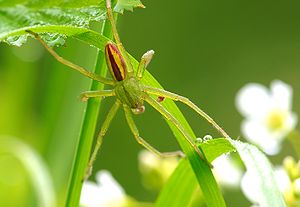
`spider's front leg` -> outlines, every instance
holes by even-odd
[[[131,130],[137,142],[143,146],[150,151],[157,155],[161,157],[184,157],[184,153],[182,151],[166,152],[161,152],[156,149],[147,142],[141,137],[140,138],[139,132],[135,123],[133,119],[131,110],[127,105],[123,105],[124,110],[126,119]]]
[[[191,101],[187,98],[171,92],[161,89],[148,86],[144,86],[144,91],[150,94],[154,95],[158,95],[159,97],[168,98],[169,98],[175,101],[179,101],[185,104],[191,108],[204,118],[215,128],[226,138],[230,138],[230,137],[212,118],[196,105]]]
[[[65,65],[79,72],[85,76],[105,84],[113,85],[114,83],[114,81],[110,79],[103,77],[100,76],[87,70],[84,68],[73,63],[68,60],[65,59],[58,54],[50,47],[46,44],[38,34],[30,30],[26,30],[26,32],[34,36],[45,48],[56,60]]]

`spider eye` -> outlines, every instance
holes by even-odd
[[[124,80],[126,76],[127,72],[126,65],[124,59],[122,55],[116,46],[116,45],[110,42],[105,47],[105,53],[107,65],[110,70],[111,74],[115,80],[120,81]]]

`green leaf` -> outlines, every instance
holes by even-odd
[[[187,159],[182,159],[177,167],[160,193],[158,198],[155,204],[155,207],[161,207],[168,206],[177,207],[188,206],[192,198],[192,196],[197,186],[197,180],[193,172],[192,168],[191,168]],[[216,158],[222,154],[229,153],[236,150],[230,143],[227,139],[221,138],[216,138],[218,139],[213,139],[206,142],[201,143],[200,145],[205,154],[208,161],[212,162]]]
[[[225,138],[217,138],[213,139],[200,143],[200,145],[203,150],[205,154],[207,159],[211,162],[218,157],[223,154],[229,153],[235,151],[237,151],[236,150],[232,144]]]
[[[47,26],[31,26],[12,31],[8,34],[4,34],[4,33],[0,34],[0,41],[4,41],[7,38],[14,36],[21,36],[29,34],[24,30],[30,30],[34,32],[39,34],[43,33],[47,33],[49,35],[58,34],[64,36],[64,38],[70,37],[77,38],[77,36],[79,40],[84,39],[90,39],[89,41],[93,42],[92,46],[96,47],[100,47],[102,52],[104,47],[101,47],[109,41],[109,39],[103,36],[92,30],[72,26],[56,25],[49,25]]]
[[[0,4],[0,40],[12,45],[20,46],[25,43],[29,34],[25,33],[21,35],[13,35],[19,31],[27,29],[31,27],[52,26],[71,26],[83,28],[88,28],[91,21],[97,21],[104,20],[106,12],[104,4],[98,5],[91,1],[83,3],[78,3],[78,1],[68,1],[68,3],[64,3],[63,1],[23,1],[22,4],[12,5],[4,5]],[[40,35],[50,46],[59,45],[63,45],[65,37],[62,33],[57,33],[51,34],[45,33]]]
[[[137,7],[141,8],[145,8],[145,7],[140,0],[118,0],[117,3],[114,8],[114,11],[121,13],[125,12],[124,11],[124,10],[133,11],[133,8]]]
[[[177,207],[188,206],[191,200],[192,196],[198,185],[198,183],[193,171],[189,164],[188,160],[186,159],[182,159],[179,163],[175,170],[164,186],[159,195],[155,203],[155,207],[163,207],[168,206]]]
[[[50,0],[13,0],[11,1],[4,1],[0,2],[0,40],[12,45],[20,46],[26,42],[29,35],[28,33],[24,33],[21,35],[17,35],[18,32],[35,27],[39,27],[69,26],[84,28],[89,28],[91,21],[101,21],[106,19],[106,9],[104,0],[92,0],[82,1],[74,0],[68,1],[58,0],[54,1]],[[46,29],[44,33],[40,35],[48,45],[52,47],[56,45],[64,45],[66,36],[60,32],[48,34]],[[134,7],[144,7],[142,3],[138,0],[119,0],[115,7],[115,11],[123,13],[124,9],[132,11]]]
[[[256,202],[259,206],[270,207],[285,207],[286,205],[283,198],[282,194],[278,188],[277,183],[275,179],[273,170],[271,164],[267,158],[262,152],[258,150],[258,148],[252,145],[238,141],[230,140],[232,144],[236,149],[245,165],[247,170],[247,174],[253,183],[252,182],[251,188],[256,188],[252,190],[255,192]]]

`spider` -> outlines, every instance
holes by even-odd
[[[111,6],[111,0],[106,0],[107,16],[111,24],[114,38],[116,43],[108,42],[105,47],[105,52],[106,62],[113,79],[99,76],[67,60],[60,56],[41,39],[39,35],[31,31],[27,30],[27,32],[33,35],[48,51],[56,60],[69,67],[92,79],[108,85],[111,85],[113,88],[109,90],[93,91],[88,91],[81,93],[81,100],[86,102],[89,98],[104,97],[110,97],[115,96],[116,100],[106,117],[99,132],[95,146],[90,158],[85,175],[85,180],[91,175],[92,167],[102,143],[103,138],[107,131],[111,122],[119,108],[123,107],[128,125],[136,140],[140,144],[150,151],[159,156],[165,157],[174,156],[184,156],[183,152],[179,151],[169,152],[161,152],[153,147],[140,136],[138,129],[134,121],[132,114],[141,114],[145,111],[144,102],[146,102],[158,111],[166,119],[172,122],[182,134],[186,140],[194,149],[200,157],[203,160],[210,166],[212,166],[201,152],[193,140],[193,139],[176,118],[166,109],[162,106],[160,102],[167,98],[184,103],[203,117],[210,123],[225,137],[229,137],[226,133],[214,120],[187,98],[165,90],[144,85],[140,81],[143,77],[144,72],[151,60],[154,54],[153,50],[147,51],[142,57],[136,71],[134,70],[127,53],[121,42],[120,38],[118,34]],[[152,97],[151,95],[159,96],[157,100]]]

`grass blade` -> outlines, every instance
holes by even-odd
[[[200,158],[191,146],[185,140],[185,139],[177,129],[173,125],[173,124],[167,121],[177,140],[179,144],[185,153],[193,170],[199,184],[202,190],[204,197],[207,206],[212,206],[221,207],[226,206],[224,199],[209,166],[202,160]],[[166,100],[161,103],[182,125],[191,136],[196,140],[196,137],[188,123],[185,118],[176,105],[172,100]],[[147,71],[143,80],[143,84],[153,86],[158,88],[162,88],[160,84],[150,75]]]
[[[198,185],[197,180],[193,172],[192,168],[191,168],[187,159],[182,159],[179,163],[177,167],[160,193],[158,198],[156,202],[155,203],[155,207],[161,207],[168,206],[177,207],[188,206],[191,200],[193,194],[195,190]]]
[[[87,104],[85,113],[80,134],[78,146],[76,152],[76,156],[74,161],[73,168],[71,174],[71,178],[68,190],[68,195],[66,205],[70,207],[74,206],[78,206],[82,185],[82,181],[90,155],[90,153],[94,137],[101,101],[101,99],[90,99]],[[104,77],[106,76],[107,70],[103,53],[99,51],[98,54],[95,70],[94,72]],[[105,22],[103,25],[103,35],[110,37],[112,36],[110,24]],[[92,81],[91,90],[103,90],[104,85],[96,81]]]
[[[155,207],[159,207],[170,206],[175,207],[188,206],[191,200],[193,194],[196,189],[197,185],[197,180],[191,168],[187,159],[182,159],[177,167],[160,193],[158,198],[155,204]],[[200,144],[202,149],[207,157],[208,161],[212,162],[216,158],[222,154],[231,152],[236,149],[229,143],[227,139],[221,138],[216,138],[218,139],[213,139],[206,142]],[[184,180],[184,182],[181,181]]]

